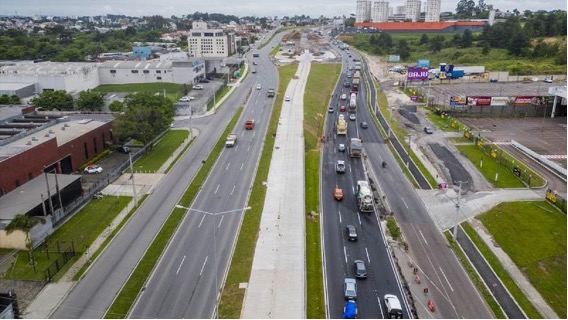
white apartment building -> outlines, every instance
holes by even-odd
[[[194,57],[205,58],[222,58],[230,56],[236,52],[235,34],[227,34],[221,29],[207,29],[207,23],[199,21],[201,22],[193,22],[188,39],[189,54]]]
[[[426,5],[426,9],[425,22],[439,22],[440,20],[441,0],[427,0]]]
[[[405,15],[406,13],[406,6],[402,5],[404,6],[395,6],[394,9],[393,15]]]
[[[421,11],[421,1],[419,0],[407,0],[406,5],[406,14],[405,19],[413,21],[411,22],[416,22],[419,20]]]
[[[357,0],[356,13],[355,22],[358,23],[367,21],[371,21],[371,1],[363,0]]]
[[[372,21],[375,22],[388,22],[389,11],[388,2],[384,1],[377,1],[373,3],[372,14]]]

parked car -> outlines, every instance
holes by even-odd
[[[357,241],[357,233],[356,228],[352,225],[347,225],[346,228],[347,233],[347,237],[349,241]]]
[[[549,77],[547,77],[542,80],[546,83],[553,83],[553,79]]]
[[[357,298],[357,289],[356,280],[352,278],[345,278],[344,283],[344,295],[346,300],[356,300]]]
[[[209,83],[210,81],[210,80],[206,78],[203,78],[198,81],[201,83]]]
[[[364,261],[360,260],[354,260],[355,271],[357,279],[358,278],[367,278],[367,272],[366,267]]]
[[[490,78],[489,81],[490,83],[494,83],[498,82],[498,79],[494,78]]]
[[[428,134],[433,134],[433,129],[430,127],[424,127],[424,132]]]
[[[128,146],[120,145],[122,146],[118,146],[116,150],[117,151],[121,153],[125,153],[126,154],[130,153],[131,150],[130,149]]]
[[[339,173],[344,173],[346,168],[345,161],[343,160],[337,160],[336,167],[336,172]]]
[[[183,102],[187,102],[191,101],[195,99],[195,97],[191,96],[185,96],[181,98],[180,101]]]
[[[89,164],[89,165],[85,167],[84,172],[90,174],[102,173],[103,169],[103,168],[95,164]]]
[[[202,90],[204,89],[203,85],[199,84],[195,85],[193,85],[193,89],[196,90]]]

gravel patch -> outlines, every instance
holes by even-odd
[[[471,191],[475,191],[474,189],[472,176],[469,173],[462,165],[460,162],[448,148],[437,143],[431,143],[427,144],[434,153],[439,161],[442,162],[451,180],[449,182],[457,185],[456,181],[462,181],[462,190],[464,191],[468,190]]]
[[[398,109],[399,114],[411,122],[415,124],[420,124],[420,121],[416,114],[411,112],[404,108],[399,108],[399,111]]]

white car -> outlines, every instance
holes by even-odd
[[[256,88],[257,90],[261,90],[262,89],[261,84],[257,84]]]
[[[195,97],[191,96],[185,96],[181,98],[180,101],[183,102],[187,102],[191,101],[195,99]]]
[[[291,101],[291,97],[290,96],[286,96],[285,99],[285,101]]]
[[[343,114],[339,114],[339,120],[345,120],[345,115]]]
[[[553,79],[548,77],[546,77],[543,81],[546,83],[553,83]]]
[[[349,119],[353,121],[356,120],[356,115],[353,113],[352,112],[349,116]]]
[[[193,87],[194,90],[202,90],[204,89],[203,85],[199,84],[195,85]]]
[[[89,164],[86,168],[85,166],[84,172],[90,174],[102,173],[103,170],[102,167],[99,166],[95,164]]]

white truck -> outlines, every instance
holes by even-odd
[[[231,133],[229,134],[228,135],[225,144],[226,147],[232,147],[236,144],[237,138],[237,134],[235,133]]]
[[[354,92],[352,92],[350,96],[349,111],[349,112],[353,113],[356,112],[357,102],[357,94]]]
[[[362,153],[362,144],[361,139],[355,138],[351,138],[351,140],[349,148],[350,156],[353,157],[361,157]]]
[[[373,204],[373,197],[372,192],[367,181],[361,180],[363,181],[357,181],[357,191],[356,195],[357,199],[358,207],[361,212],[373,212],[374,209]]]

